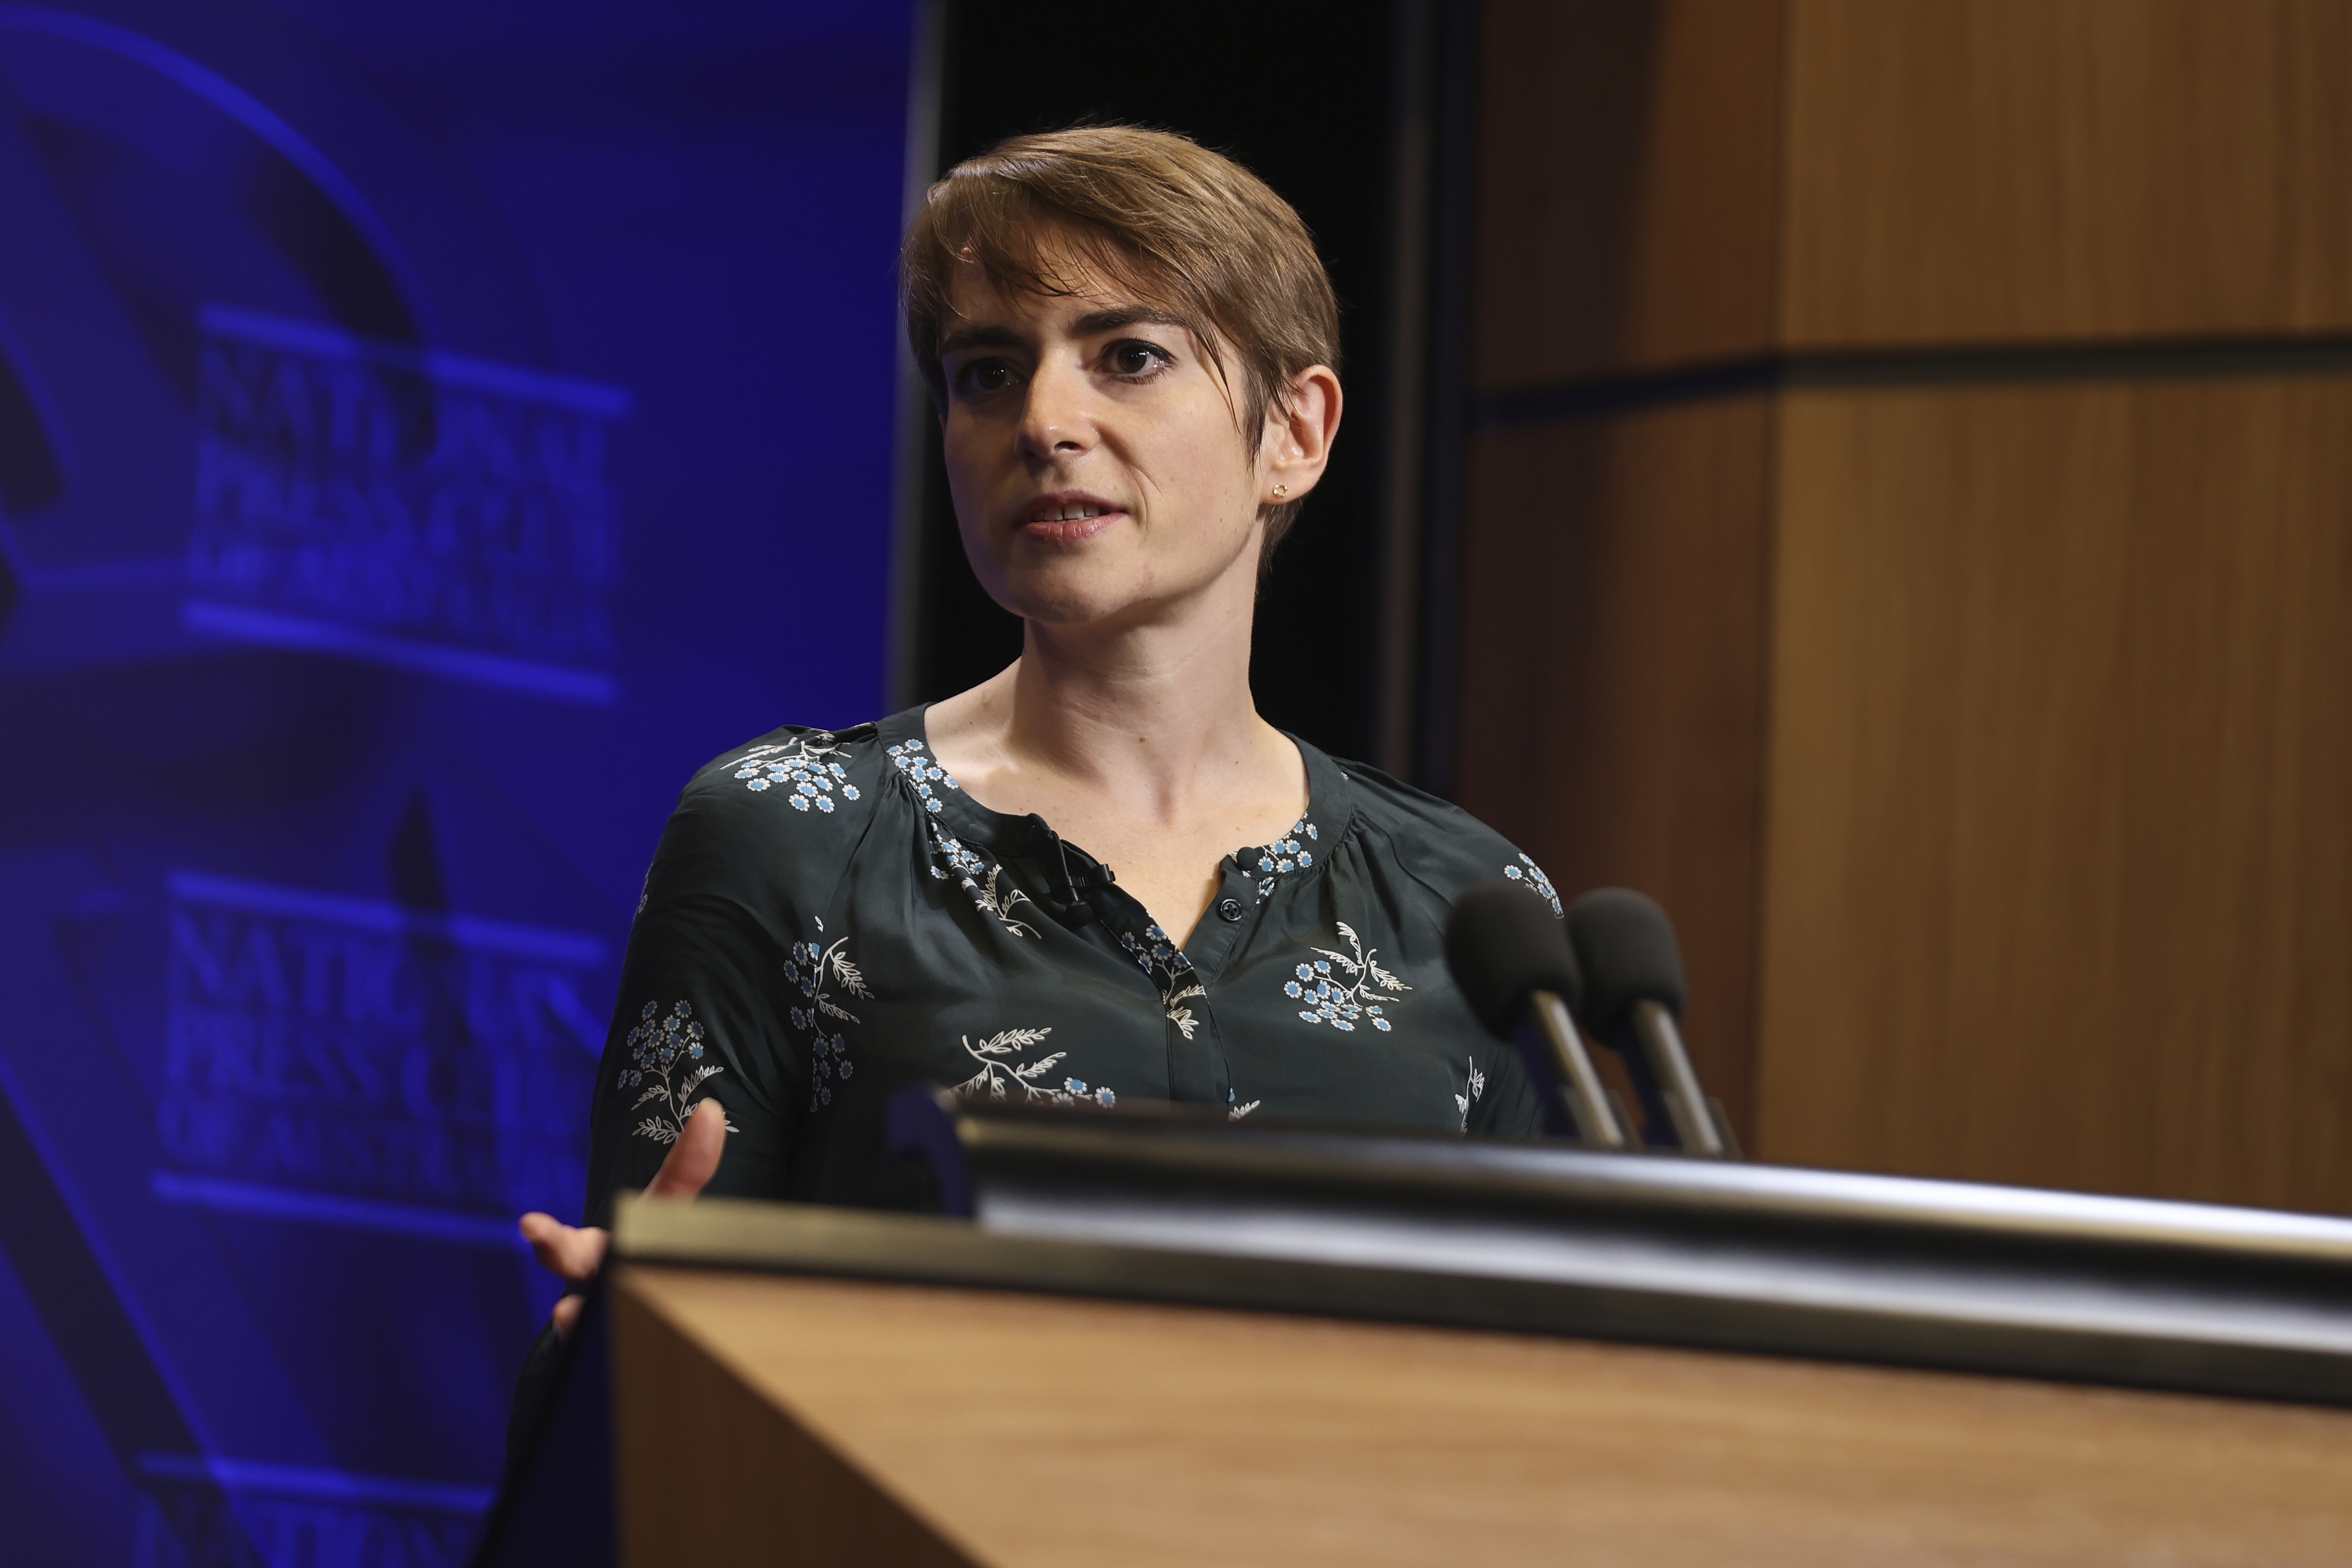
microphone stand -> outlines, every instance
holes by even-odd
[[[1540,989],[1528,992],[1528,1018],[1540,1050],[1540,1060],[1529,1063],[1538,1082],[1549,1079],[1577,1137],[1584,1143],[1601,1149],[1623,1150],[1629,1142],[1609,1102],[1607,1093],[1579,1034],[1568,1006],[1557,994]],[[1522,1054],[1529,1055],[1523,1034]]]
[[[1675,1131],[1677,1145],[1685,1152],[1709,1158],[1724,1158],[1729,1151],[1688,1058],[1672,1012],[1655,1000],[1644,999],[1635,1003],[1631,1015],[1632,1026],[1649,1072],[1656,1082]]]

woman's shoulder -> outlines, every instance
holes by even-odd
[[[719,753],[696,772],[682,792],[681,805],[690,801],[734,806],[753,814],[776,812],[814,819],[840,816],[845,808],[867,805],[891,766],[882,734],[887,720],[838,731],[807,726],[783,726]]]
[[[1559,912],[1561,905],[1551,881],[1536,861],[1510,840],[1460,806],[1362,763],[1335,759],[1333,765],[1343,775],[1353,796],[1356,818],[1366,829],[1386,839],[1404,869],[1448,902],[1473,883],[1499,876],[1522,882]]]
[[[894,737],[892,719],[840,729],[788,724],[728,749],[698,768],[681,790],[665,837],[716,853],[740,855],[775,866],[775,851],[802,865],[854,850],[893,793],[889,784],[901,773],[908,737]]]

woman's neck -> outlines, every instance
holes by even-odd
[[[1176,942],[1184,942],[1215,891],[1220,859],[1239,846],[1274,841],[1304,813],[1308,804],[1305,761],[1297,747],[1256,715],[1248,685],[1251,598],[1235,595],[1236,603],[1141,626],[1070,627],[1031,622],[1021,659],[989,681],[931,708],[925,724],[934,752],[972,800],[1001,814],[1040,816],[1067,838],[1114,868],[1119,883]]]
[[[985,683],[935,706],[927,719],[934,744],[983,804],[1082,791],[1122,814],[1171,824],[1199,815],[1213,798],[1262,793],[1269,772],[1304,781],[1296,750],[1255,711],[1249,683],[1255,574],[1185,605],[1185,613],[1123,626],[1027,623],[1022,658]]]
[[[1161,819],[1184,816],[1196,793],[1215,790],[1235,767],[1248,768],[1281,741],[1256,713],[1249,687],[1250,625],[1246,613],[1190,616],[1181,622],[1115,629],[1028,623],[1021,658],[975,692],[986,716],[971,739],[987,738],[1016,773],[1040,770],[1121,803],[1127,809]]]

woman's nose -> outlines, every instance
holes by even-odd
[[[1091,445],[1093,437],[1086,378],[1076,367],[1046,363],[1034,371],[1028,386],[1019,437],[1025,453],[1042,458],[1082,452]]]

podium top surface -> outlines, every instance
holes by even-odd
[[[1030,1564],[1624,1563],[2341,1563],[2352,1546],[2352,1413],[2242,1401],[1446,1329],[866,1280],[719,1272],[630,1263],[614,1279],[625,1561],[875,1561],[874,1509],[913,1527],[893,1561]]]

